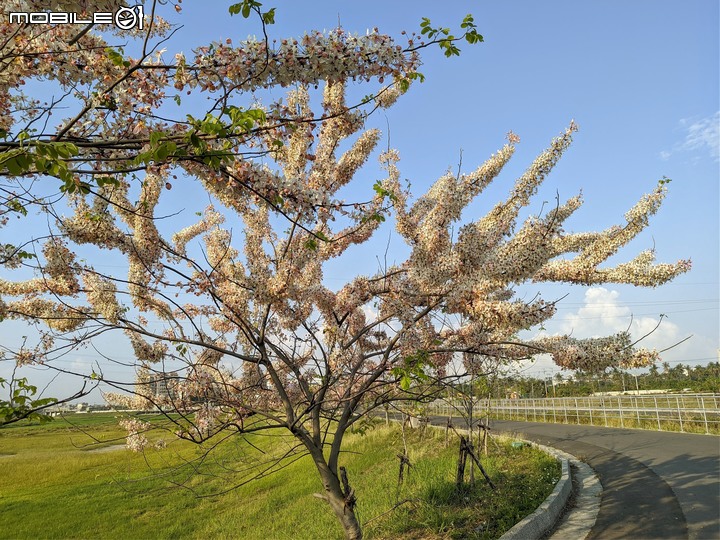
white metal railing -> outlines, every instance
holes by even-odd
[[[472,414],[477,418],[488,416],[497,419],[519,420],[539,422],[587,424],[611,427],[643,428],[665,431],[720,433],[720,394],[709,394],[618,395],[608,396],[477,400]],[[465,408],[461,400],[437,400],[428,406],[428,415],[459,416]]]

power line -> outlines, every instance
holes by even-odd
[[[595,320],[621,318],[626,319],[624,318],[659,316],[658,311],[653,313],[635,313],[623,314],[603,315],[595,317],[578,317],[566,316],[562,318],[551,319],[552,321],[557,322],[583,320]],[[667,314],[686,313],[705,311],[717,311],[717,308],[704,308],[700,309],[671,311],[662,311],[662,314],[667,315]]]
[[[576,307],[613,306],[623,307],[630,306],[659,305],[694,304],[702,304],[706,303],[711,304],[720,303],[720,299],[697,299],[693,300],[668,300],[648,301],[626,302],[617,302],[593,303],[589,304],[585,302],[563,302],[557,305],[559,309],[571,307],[572,308]]]

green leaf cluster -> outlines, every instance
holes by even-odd
[[[249,18],[252,12],[253,11],[257,12],[260,16],[264,24],[275,24],[275,7],[266,12],[262,12],[260,9],[262,3],[255,0],[243,0],[242,2],[236,3],[231,5],[228,10],[231,15],[241,14],[243,18]]]
[[[232,138],[246,134],[266,121],[265,112],[260,109],[245,109],[235,106],[225,107],[220,116],[209,113],[201,120],[188,114],[186,119],[192,128],[182,139],[174,140],[169,134],[162,131],[153,131],[149,136],[149,148],[135,157],[134,163],[147,165],[153,162],[159,163],[191,155],[200,157],[204,163],[212,167],[217,167],[231,160],[233,155],[232,149],[233,145]],[[208,145],[207,139],[223,141],[219,146],[212,148]]]
[[[429,18],[423,17],[421,24],[421,34],[430,39],[436,39],[441,49],[443,50],[446,57],[457,56],[461,53],[455,42],[460,39],[465,39],[466,43],[473,44],[483,42],[485,38],[477,32],[477,27],[471,14],[467,14],[459,27],[464,30],[464,34],[459,38],[452,34],[449,28],[443,27],[433,27]]]
[[[28,132],[21,132],[17,138],[21,146],[5,152],[0,153],[0,175],[15,177],[30,174],[44,174],[55,177],[63,181],[60,191],[70,193],[79,190],[85,193],[89,192],[90,187],[87,183],[78,181],[69,165],[69,160],[79,154],[79,149],[75,144],[68,142],[46,142],[35,140],[29,140]],[[13,210],[26,214],[24,210],[18,207]]]
[[[121,48],[118,50],[110,47],[106,47],[105,52],[109,59],[111,60],[113,64],[119,67],[130,67],[131,63],[123,57],[123,49]]]
[[[16,246],[12,244],[7,243],[0,246],[0,257],[7,257],[6,261],[11,258],[24,259],[31,259],[35,257],[35,255],[24,250],[20,249]],[[0,322],[4,319],[0,316]]]
[[[318,240],[327,242],[331,240],[321,231],[316,231],[306,240],[304,245],[306,249],[313,251],[317,250],[318,246]]]
[[[383,186],[381,181],[376,181],[373,185],[373,189],[379,196],[384,198],[387,197],[393,202],[397,202],[397,196],[391,191],[387,189]]]
[[[46,422],[53,419],[37,410],[57,402],[57,398],[47,398],[35,399],[34,397],[37,393],[37,387],[28,383],[26,378],[13,379],[12,381],[8,381],[4,378],[0,378],[0,388],[5,388],[6,386],[10,388],[10,400],[4,400],[0,399],[0,426],[15,422],[22,419],[37,420],[41,422]]]
[[[429,376],[425,372],[425,367],[429,367],[429,353],[425,350],[419,350],[418,352],[403,359],[402,365],[395,366],[391,371],[392,375],[399,379],[400,388],[405,391],[409,390],[413,382],[425,382],[429,380]]]
[[[414,72],[407,74],[407,76],[397,81],[398,89],[403,93],[407,92],[410,86],[410,82],[413,80],[417,80],[421,83],[425,81],[425,77],[422,73],[418,72]]]

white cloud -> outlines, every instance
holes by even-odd
[[[583,306],[577,311],[559,319],[559,332],[570,334],[577,338],[589,338],[600,337],[619,332],[629,330],[633,340],[637,340],[647,335],[638,346],[662,349],[680,340],[680,328],[672,322],[663,320],[658,330],[654,331],[660,321],[659,317],[634,317],[630,307],[621,304],[619,292],[601,287],[592,287],[586,291]]]
[[[686,152],[701,153],[708,152],[712,159],[716,161],[720,161],[720,110],[715,113],[707,117],[699,119],[681,119],[679,123],[682,129],[685,133],[685,137],[683,141],[676,143],[670,151],[665,150],[660,152],[661,159],[665,160],[669,159],[672,155],[678,152]]]

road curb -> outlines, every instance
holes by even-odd
[[[567,454],[573,459],[569,459],[573,469],[577,471],[574,478],[575,498],[573,506],[561,518],[552,533],[548,536],[548,540],[577,540],[586,538],[595,524],[599,512],[602,493],[603,488],[598,477],[593,469],[587,464]]]
[[[553,448],[526,441],[529,444],[556,458],[560,461],[562,470],[560,478],[552,492],[536,510],[515,525],[502,536],[500,540],[533,540],[542,538],[551,531],[560,518],[572,491],[572,481],[571,472],[567,455]]]

